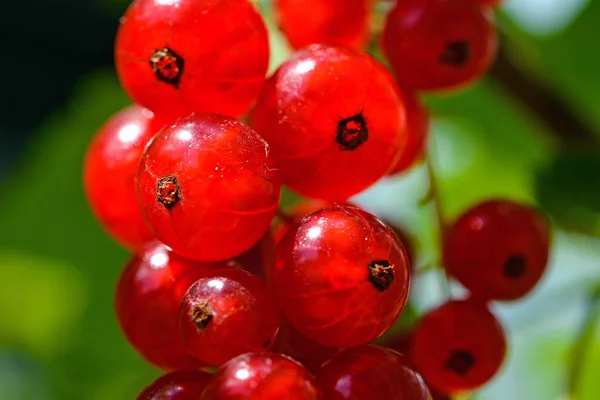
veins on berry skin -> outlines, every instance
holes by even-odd
[[[354,116],[341,120],[338,125],[336,141],[340,146],[340,150],[346,150],[353,151],[368,139],[368,130],[366,121],[362,113],[362,112]]]
[[[453,371],[463,376],[467,374],[475,364],[475,360],[473,356],[470,352],[463,350],[454,350],[445,364],[445,368]]]
[[[394,265],[390,265],[389,261],[385,260],[374,260],[368,265],[369,271],[369,280],[374,286],[378,291],[383,292],[389,288],[392,283],[394,279]]]
[[[525,258],[521,255],[513,255],[507,259],[504,265],[504,273],[507,277],[515,279],[521,278],[526,272],[527,268],[527,262]]]
[[[166,209],[170,211],[178,202],[181,198],[180,187],[177,178],[174,176],[169,176],[159,179],[157,186],[157,190],[156,197],[157,201],[164,205]]]
[[[184,68],[184,59],[168,47],[163,47],[165,48],[155,50],[149,61],[155,75],[157,79],[173,86],[177,89],[179,89],[179,85]]]
[[[459,40],[448,43],[445,48],[443,53],[440,55],[439,60],[440,63],[449,65],[458,68],[463,67],[469,60],[471,53],[471,49],[468,41],[464,40]]]
[[[208,302],[204,301],[193,306],[191,310],[189,315],[193,323],[195,323],[197,331],[200,333],[206,329],[213,318],[212,310],[209,305]]]

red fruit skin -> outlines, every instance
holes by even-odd
[[[222,260],[237,256],[253,247],[268,230],[277,210],[280,192],[280,182],[271,158],[269,146],[255,131],[235,119],[215,114],[194,114],[164,129],[150,143],[143,154],[137,178],[137,193],[142,213],[158,239],[183,256],[203,261]],[[178,199],[168,207],[161,203],[157,192],[162,180],[173,176],[177,181]]]
[[[140,393],[135,400],[198,400],[206,384],[211,375],[201,371],[189,370],[183,370],[169,373],[160,377]]]
[[[247,0],[135,0],[122,18],[115,45],[115,57],[117,72],[122,85],[126,91],[136,102],[165,117],[173,119],[194,112],[214,112],[234,116],[242,115],[254,102],[264,83],[269,61],[269,49],[267,31],[261,16],[253,4]],[[184,61],[178,85],[162,81],[155,74],[151,61],[155,51],[167,47]]]
[[[487,7],[482,7],[474,0],[404,0],[399,2],[388,16],[382,39],[383,49],[398,79],[404,86],[419,90],[440,90],[457,88],[466,85],[485,74],[495,59],[497,48],[497,34],[492,18],[491,10]]]
[[[430,386],[443,394],[449,395],[474,390],[489,381],[500,369],[506,354],[506,341],[504,333],[499,323],[483,302],[471,299],[459,301],[451,301],[425,314],[415,329],[411,346],[411,358],[416,368],[423,376]],[[459,356],[452,366],[453,354]]]
[[[332,202],[321,200],[304,200],[294,205],[290,210],[286,212],[283,218],[279,216],[276,221],[273,228],[276,243],[278,243],[285,234],[291,225],[299,221],[306,216],[314,212],[337,204],[344,205],[351,205],[351,203],[345,202]]]
[[[306,197],[331,201],[343,200],[369,187],[390,170],[397,159],[406,141],[404,105],[394,81],[386,69],[369,56],[349,49],[314,45],[291,56],[268,81],[257,102],[252,115],[253,127],[265,138],[272,148],[284,183],[292,190]],[[343,145],[351,136],[338,134],[339,128],[366,127],[367,141],[361,141],[359,134],[347,145]],[[351,124],[347,119],[363,117],[365,124]]]
[[[195,357],[209,364],[218,366],[239,355],[250,352],[268,350],[273,344],[278,331],[281,319],[280,313],[270,292],[263,281],[246,271],[231,268],[217,271],[210,276],[196,281],[187,292],[182,302],[179,317],[179,324],[181,336],[186,346]]]
[[[498,7],[503,4],[503,0],[479,0],[479,2],[481,5],[493,7]]]
[[[223,366],[213,375],[199,400],[313,400],[322,399],[314,377],[300,364],[286,356],[267,352],[263,353],[250,353],[236,357]]]
[[[157,242],[151,242],[136,252],[123,271],[118,281],[115,299],[115,305],[118,321],[127,339],[140,355],[156,367],[167,371],[202,368],[207,366],[193,357],[185,347],[180,337],[177,317],[181,300],[192,283],[220,268],[225,267],[226,263],[202,263],[182,258],[163,245]]]
[[[393,350],[377,346],[361,346],[337,353],[322,366],[316,373],[318,383],[326,399],[331,400],[370,400],[375,399],[398,400],[430,400],[430,395],[428,389],[420,374],[413,370],[407,357]]]
[[[99,130],[88,148],[84,164],[84,187],[88,202],[95,216],[107,233],[120,244],[129,249],[135,249],[153,239],[154,236],[145,223],[139,210],[136,198],[134,181],[142,153],[147,143],[156,132],[156,119],[150,111],[138,106],[132,106],[111,117]]]
[[[368,44],[370,31],[370,21],[371,13],[370,0],[276,0],[273,5],[277,24],[288,40],[290,46],[297,50],[312,44],[320,44],[352,47],[360,50]]]
[[[490,299],[507,301],[519,299],[528,294],[541,279],[547,267],[550,248],[550,234],[549,227],[544,218],[534,208],[506,200],[488,200],[475,206],[459,217],[447,232],[444,249],[445,266],[448,272],[470,290],[473,296],[486,300]]]
[[[243,269],[264,280],[266,280],[267,271],[270,271],[273,267],[276,248],[276,244],[274,234],[271,228],[261,239],[260,241],[249,250],[234,259],[241,265]]]
[[[391,327],[405,306],[410,283],[409,262],[405,249],[393,230],[370,214],[352,206],[334,206],[313,213],[291,227],[278,245],[272,280],[272,286],[284,315],[300,333],[325,346],[346,348],[368,343],[376,339]],[[378,288],[376,283],[382,284],[371,277],[371,266],[386,264],[390,267],[385,271],[391,275],[387,285]]]

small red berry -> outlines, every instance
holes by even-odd
[[[114,115],[96,134],[87,152],[84,167],[84,187],[90,207],[103,227],[114,239],[127,248],[134,249],[153,239],[153,235],[142,218],[137,202],[134,181],[143,151],[147,143],[160,127],[152,112],[138,106],[133,106]]]
[[[266,272],[272,270],[274,263],[276,244],[273,231],[271,228],[260,240],[260,241],[249,250],[242,254],[234,258],[241,266],[245,270],[266,281]]]
[[[429,90],[447,89],[462,86],[482,76],[489,68],[495,58],[497,45],[497,35],[490,11],[487,7],[483,7],[473,0],[405,0],[399,1],[388,17],[383,36],[383,48],[400,82],[405,85],[414,89]]]
[[[315,378],[301,365],[295,361],[285,356],[272,353],[251,353],[242,355],[231,360],[217,371],[210,380],[200,399],[201,400],[312,400],[323,399],[316,385]]]
[[[533,208],[506,200],[491,200],[479,204],[469,210],[454,223],[446,234],[444,257],[445,265],[448,272],[462,283],[475,296],[482,299],[505,300],[519,299],[529,293],[541,279],[548,263],[550,234],[548,225],[542,216]]]
[[[252,116],[253,126],[271,145],[280,170],[283,182],[293,190],[306,197],[328,200],[343,200],[369,187],[390,170],[405,142],[405,120],[404,105],[394,80],[385,69],[368,55],[348,49],[315,45],[296,53],[278,69],[261,94]]]
[[[189,289],[182,301],[179,317],[180,330],[184,343],[194,356],[211,365],[221,365],[232,358],[244,353],[268,349],[273,345],[281,319],[279,311],[271,294],[263,281],[246,271],[231,268],[219,270],[209,276],[196,281]]]
[[[137,178],[138,197],[143,215],[158,239],[183,256],[203,261],[222,260],[239,255],[253,247],[268,230],[278,208],[280,189],[279,178],[271,160],[269,146],[262,138],[246,125],[232,118],[214,114],[194,114],[164,129],[153,139],[144,152]]]
[[[322,366],[316,373],[318,383],[326,399],[331,400],[372,400],[376,399],[395,400],[430,400],[430,395],[428,389],[422,377],[412,369],[408,358],[393,350],[377,346],[361,346],[337,353]]]
[[[489,381],[500,369],[506,353],[506,340],[501,326],[493,315],[482,302],[471,300],[451,301],[426,314],[415,329],[411,347],[411,358],[415,366],[431,387],[445,394],[454,394],[475,389]]]
[[[273,5],[276,19],[278,25],[294,49],[299,49],[312,44],[323,44],[337,46],[345,46],[363,49],[368,43],[370,31],[370,19],[371,15],[370,0],[276,0]]]
[[[278,245],[272,279],[273,289],[285,316],[301,333],[323,345],[334,347],[351,347],[372,342],[392,326],[403,309],[407,299],[409,286],[409,263],[405,249],[393,230],[370,214],[351,206],[334,206],[313,213],[291,227]]]
[[[279,214],[274,227],[275,240],[278,244],[291,225],[299,221],[306,216],[312,213],[325,208],[330,207],[336,204],[344,205],[351,205],[350,203],[344,202],[332,202],[321,200],[314,200],[308,199],[299,202],[283,215]]]
[[[204,372],[192,370],[184,370],[169,373],[162,376],[156,380],[139,394],[136,400],[198,400],[204,388],[210,377],[210,375]]]
[[[115,299],[116,312],[120,326],[131,344],[148,362],[164,370],[196,369],[205,365],[194,358],[185,347],[180,337],[177,317],[181,300],[189,287],[195,281],[226,265],[225,263],[204,263],[192,261],[182,258],[160,243],[151,242],[139,250],[131,259],[121,274],[118,282]]]
[[[117,71],[123,87],[136,102],[165,117],[174,118],[194,112],[215,112],[235,116],[243,114],[255,99],[264,83],[268,66],[269,50],[267,31],[261,16],[252,3],[246,0],[135,0],[122,19],[116,42],[115,54]]]

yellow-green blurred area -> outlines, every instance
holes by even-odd
[[[3,57],[11,62],[0,63],[3,91],[0,118],[0,400],[93,399],[130,399],[160,373],[144,363],[126,342],[117,325],[113,309],[114,282],[129,255],[107,237],[92,217],[82,192],[81,173],[85,150],[96,129],[113,113],[129,104],[112,69],[111,47],[118,21],[128,2],[124,0],[6,2],[0,8]],[[460,93],[426,97],[433,116],[433,134],[429,149],[439,184],[439,192],[445,217],[451,219],[474,202],[487,197],[505,197],[536,204],[551,217],[556,230],[550,269],[537,290],[521,302],[493,306],[509,335],[510,349],[505,366],[497,378],[472,397],[479,399],[544,400],[567,399],[600,400],[600,325],[598,302],[600,279],[600,0],[508,0],[496,16],[502,33],[502,61],[487,78]],[[421,273],[413,285],[414,307],[421,312],[440,302],[444,295],[436,261],[439,257],[431,206],[421,204],[428,188],[427,173],[419,166],[403,176],[381,182],[355,200],[380,216],[403,225],[415,239]],[[287,57],[285,41],[273,32],[273,65]]]

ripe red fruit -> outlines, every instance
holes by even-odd
[[[495,58],[497,45],[497,35],[490,11],[487,7],[483,7],[473,0],[401,0],[388,16],[383,35],[383,48],[400,82],[408,87],[423,90],[435,90],[453,88],[466,84],[482,76],[489,68]]]
[[[323,345],[334,347],[351,347],[371,342],[391,327],[403,309],[407,299],[409,286],[409,263],[405,249],[393,230],[370,214],[351,206],[335,206],[313,213],[291,227],[278,245],[272,279],[273,289],[286,317],[301,333]]]
[[[298,49],[314,44],[323,44],[337,46],[345,46],[363,49],[368,43],[370,31],[369,26],[371,14],[370,5],[370,0],[276,0],[273,5],[277,23],[293,48]]]
[[[313,400],[322,398],[316,384],[314,377],[301,365],[288,357],[272,353],[251,353],[242,355],[231,360],[217,371],[210,380],[200,400],[278,400],[282,399],[291,400]]]
[[[549,228],[545,220],[535,209],[507,200],[491,200],[479,204],[467,211],[451,226],[446,235],[444,254],[444,260],[447,271],[461,282],[473,295],[482,299],[513,300],[523,297],[532,290],[542,277],[547,266],[549,254]]]
[[[445,394],[453,394],[473,390],[489,381],[501,367],[506,351],[506,341],[501,326],[485,304],[471,299],[460,301],[450,301],[426,314],[421,320],[415,330],[411,347],[411,360],[430,386]]]
[[[117,71],[121,82],[128,94],[138,103],[165,117],[174,118],[194,112],[215,112],[235,116],[243,114],[255,99],[264,83],[268,66],[269,50],[267,33],[263,20],[253,4],[247,0],[135,0],[122,19],[116,42],[115,54]]]
[[[233,257],[251,249],[268,230],[278,207],[280,191],[279,179],[271,159],[269,146],[260,136],[247,126],[235,119],[215,114],[194,114],[164,129],[151,142],[143,154],[137,178],[138,197],[143,215],[158,239],[183,256],[204,261],[221,260]]]
[[[264,280],[266,280],[266,272],[271,270],[273,268],[276,246],[274,235],[271,228],[260,240],[260,241],[249,250],[242,254],[235,257],[235,261],[239,263],[243,269],[255,275]]]
[[[404,106],[395,83],[385,68],[369,56],[349,49],[315,45],[296,53],[278,69],[268,82],[259,99],[252,114],[253,126],[270,144],[278,162],[283,182],[293,190],[306,197],[328,200],[343,200],[367,188],[390,170],[406,140]]]
[[[226,265],[225,263],[204,263],[192,261],[182,258],[160,243],[151,242],[139,250],[131,259],[121,274],[118,282],[115,299],[116,314],[121,327],[131,345],[150,363],[162,370],[196,369],[205,365],[194,358],[185,347],[180,337],[177,318],[181,300],[189,287],[195,281]]]
[[[153,239],[153,234],[146,225],[139,210],[136,197],[134,181],[143,150],[147,143],[161,126],[150,111],[138,106],[133,106],[114,115],[96,134],[87,152],[84,167],[84,186],[89,204],[94,214],[105,230],[118,242],[127,248],[134,249]]]
[[[299,221],[304,217],[314,212],[337,204],[344,205],[351,205],[350,203],[344,202],[332,202],[321,200],[314,200],[309,199],[298,202],[290,210],[285,213],[279,213],[273,228],[276,242],[278,243],[291,225]]]
[[[210,377],[210,375],[204,372],[192,370],[184,370],[169,373],[160,377],[156,380],[139,394],[136,400],[198,400],[206,384]]]
[[[221,365],[232,358],[244,353],[269,349],[273,344],[280,325],[281,317],[273,297],[263,281],[246,271],[231,268],[219,270],[207,277],[198,280],[189,289],[182,301],[179,318],[181,336],[186,346],[195,357],[211,365]]]
[[[428,389],[422,377],[412,369],[408,358],[393,350],[377,346],[362,346],[342,351],[336,354],[323,365],[316,373],[318,383],[326,399],[331,400],[370,400],[374,399],[397,400],[430,400],[430,395]]]

